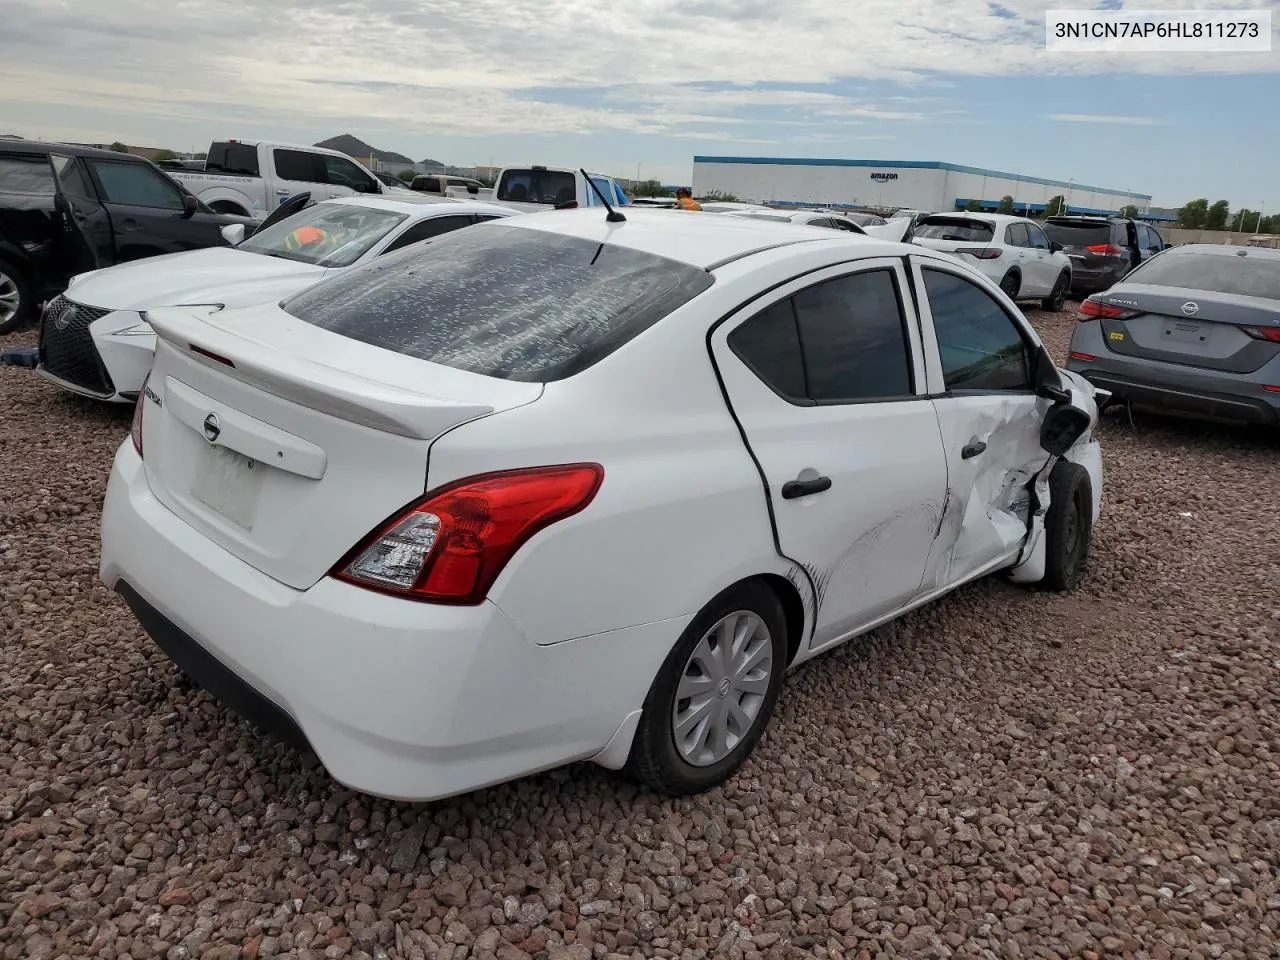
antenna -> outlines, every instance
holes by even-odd
[[[606,222],[626,222],[627,218],[623,214],[616,211],[605,197],[603,193],[595,183],[585,169],[580,168],[580,171],[593,192],[598,196],[608,211],[606,218]]]

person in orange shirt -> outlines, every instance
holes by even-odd
[[[697,201],[693,199],[689,188],[681,187],[676,190],[677,204],[680,209],[691,211],[701,211],[701,206]]]

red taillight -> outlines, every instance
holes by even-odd
[[[977,247],[973,248],[957,248],[955,252],[970,256],[981,260],[996,259],[1000,257],[1003,251],[999,248],[985,247]]]
[[[1086,362],[1091,362],[1097,360],[1096,356],[1080,352],[1072,351],[1069,356],[1074,359]]]
[[[149,373],[145,378],[136,401],[131,425],[130,434],[135,449],[139,456],[143,457],[143,420],[147,386],[149,379]]]
[[[1124,251],[1110,243],[1102,244],[1088,245],[1086,248],[1089,253],[1102,256],[1106,256],[1117,257],[1124,256]]]
[[[521,546],[541,530],[584,509],[594,498],[603,480],[603,468],[597,464],[572,464],[501,472],[463,479],[437,490],[402,512],[356,547],[330,572],[337,578],[356,585],[412,599],[446,604],[473,605],[481,602],[506,564]]]
[[[1280,394],[1280,385],[1264,385],[1263,387],[1264,391],[1269,392]]]
[[[1104,303],[1092,297],[1082,300],[1077,320],[1081,321],[1096,319],[1122,319],[1136,315],[1137,311],[1132,310]]]
[[[1274,327],[1243,327],[1244,332],[1254,338],[1268,341],[1276,343],[1280,343],[1280,326]]]

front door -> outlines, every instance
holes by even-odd
[[[222,244],[216,224],[203,217],[197,218],[187,207],[187,201],[182,190],[160,171],[145,162],[93,158],[88,163],[110,217],[115,234],[118,258],[123,261]]]
[[[79,273],[112,265],[117,261],[113,233],[109,213],[99,199],[80,159],[54,154],[49,159],[53,174],[56,193],[54,201],[61,219],[62,241],[61,246],[65,252],[64,279]]]
[[[817,595],[814,647],[837,640],[902,608],[917,592],[946,495],[946,469],[934,407],[927,397],[919,336],[901,258],[884,258],[830,268],[791,282],[748,305],[714,331],[711,347],[732,408],[742,426],[749,447],[764,474],[780,551],[808,571]]]
[[[913,256],[913,279],[918,291],[931,393],[939,421],[947,466],[947,502],[923,577],[922,592],[930,593],[984,573],[1016,557],[1027,537],[1032,479],[1049,460],[1039,443],[1041,423],[1051,401],[1036,397],[1033,386],[1034,350],[1025,321],[1008,313],[994,295],[961,268]]]

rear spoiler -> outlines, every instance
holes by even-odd
[[[144,312],[142,317],[152,327],[158,338],[175,351],[212,367],[227,376],[314,410],[380,431],[419,440],[433,439],[446,427],[493,413],[495,408],[490,404],[452,401],[380,383],[325,364],[303,359],[266,345],[250,340],[206,322],[199,308],[167,307]],[[316,387],[316,381],[324,383],[323,389]]]

